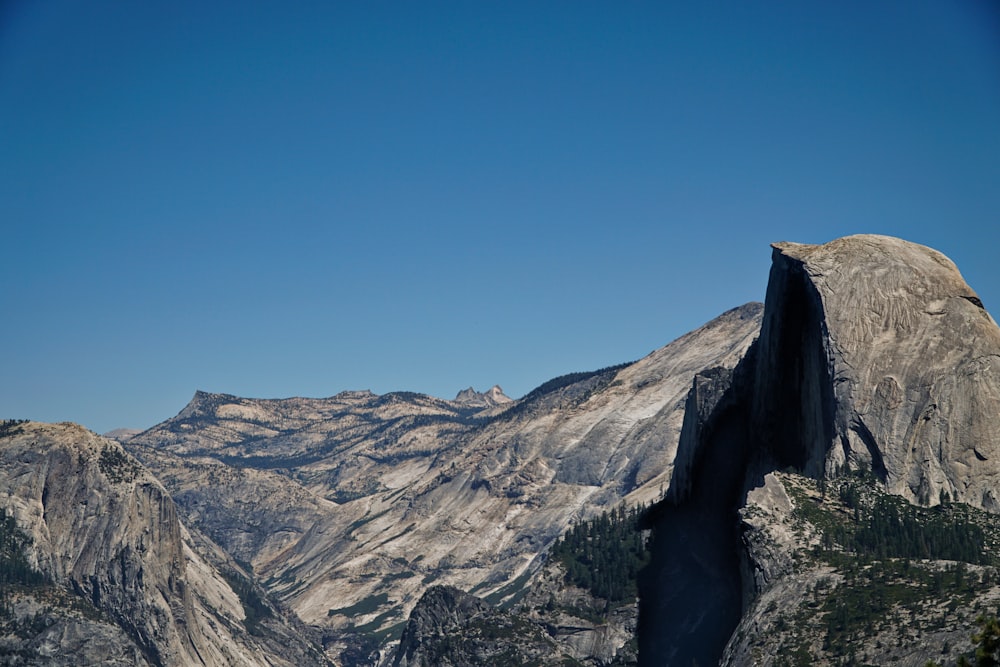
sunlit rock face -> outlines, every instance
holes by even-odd
[[[713,369],[697,374],[689,394],[668,497],[650,516],[654,531],[654,564],[647,570],[640,616],[640,660],[646,665],[716,663],[741,613],[759,592],[761,578],[744,550],[739,515],[750,489],[762,486],[767,472],[791,468],[815,478],[830,477],[839,469],[869,470],[892,492],[919,504],[936,504],[945,497],[994,511],[1000,509],[996,492],[1000,462],[1000,330],[952,262],[936,250],[890,237],[860,234],[821,245],[775,243],[760,337],[734,369]]]
[[[805,443],[806,472],[819,473],[853,462],[866,462],[886,480],[889,490],[921,504],[936,504],[941,494],[990,510],[1000,509],[996,492],[1000,463],[1000,330],[951,260],[927,247],[885,236],[859,235],[817,246],[777,243],[762,333],[758,389],[775,376],[775,369],[794,363],[801,364],[801,404],[802,422],[808,426]],[[777,345],[794,346],[772,332],[796,328],[787,319],[807,315],[802,331],[819,331],[819,340],[808,340],[813,358],[791,357]],[[781,409],[763,404],[773,391],[758,392],[763,399],[754,405],[757,424]],[[818,381],[824,374],[809,369],[825,365],[826,380]]]
[[[42,614],[46,628],[15,646],[5,637],[3,651],[27,651],[44,658],[46,664],[255,665],[319,665],[327,663],[314,649],[279,626],[252,637],[244,625],[246,614],[240,598],[223,576],[195,548],[190,534],[178,519],[175,504],[159,481],[112,439],[103,438],[75,424],[45,424],[30,422],[6,428],[0,436],[0,506],[27,537],[27,558],[31,566],[47,576],[48,583],[37,592],[21,591],[10,600],[15,615]]]
[[[463,391],[455,402],[413,393],[345,392],[329,398],[251,399],[199,392],[181,414],[126,442],[126,446],[158,475],[176,500],[185,521],[205,531],[236,558],[249,562],[264,585],[307,623],[325,627],[330,638],[367,624],[376,630],[401,632],[413,607],[430,586],[440,584],[508,599],[527,588],[551,545],[571,524],[621,504],[633,505],[657,500],[666,489],[682,423],[685,397],[694,375],[707,367],[733,368],[759,332],[762,303],[738,307],[634,363],[556,378],[517,401],[503,402],[499,387],[484,394]]]

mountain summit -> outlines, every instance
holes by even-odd
[[[544,565],[548,549],[574,522],[594,517],[623,503],[630,506],[658,499],[669,478],[687,390],[696,373],[711,367],[733,368],[759,332],[762,304],[748,304],[732,310],[636,362],[554,378],[517,400],[490,409],[413,393],[344,392],[329,398],[254,399],[199,392],[178,415],[129,440],[126,447],[165,482],[181,511],[182,518],[251,568],[270,594],[308,624],[323,630],[328,655],[345,664],[366,665],[357,655],[377,636],[379,643],[399,639],[411,611],[431,585],[452,586],[498,603],[518,600]],[[468,400],[500,402],[505,397],[498,386],[487,392],[463,391]],[[605,632],[611,657],[629,640],[615,632]]]
[[[733,370],[712,369],[697,375],[689,394],[667,499],[654,511],[654,558],[644,590],[640,653],[645,664],[717,664],[742,614],[783,579],[771,553],[753,549],[755,498],[766,495],[768,507],[794,508],[790,492],[773,473],[788,470],[821,482],[840,480],[846,472],[873,480],[874,487],[923,506],[936,506],[954,500],[997,513],[1000,508],[997,492],[1000,466],[1000,330],[951,260],[933,249],[887,236],[857,235],[818,245],[775,243],[760,336]],[[748,645],[730,649],[735,665],[748,655]],[[786,611],[802,601],[800,592],[777,605]],[[869,655],[865,662],[887,664],[887,653]],[[824,544],[836,542],[831,532]]]
[[[471,386],[458,392],[458,393],[453,401],[467,407],[484,408],[505,405],[513,402],[512,399],[505,395],[499,385],[495,385],[485,392],[478,392]]]

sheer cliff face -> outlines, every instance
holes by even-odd
[[[790,468],[817,479],[832,476],[838,469],[871,470],[890,492],[920,504],[937,504],[946,496],[993,511],[1000,510],[996,490],[1000,475],[1000,330],[950,260],[932,249],[889,237],[860,234],[821,245],[775,244],[760,336],[735,369],[713,369],[698,374],[689,393],[668,498],[652,515],[654,564],[647,570],[640,616],[640,659],[650,665],[718,662],[725,641],[768,577],[760,575],[762,566],[746,551],[739,513],[751,489],[761,486],[768,472]]]
[[[886,481],[889,490],[921,504],[936,504],[942,492],[958,500],[994,511],[1000,510],[996,489],[1000,473],[1000,330],[952,262],[936,250],[890,237],[866,235],[848,237],[818,246],[783,243],[776,244],[761,339],[754,415],[759,423],[772,427],[792,401],[772,402],[782,391],[775,381],[798,388],[797,415],[791,422],[800,424],[802,470],[815,476],[849,463],[869,466]]]

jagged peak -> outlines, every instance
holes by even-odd
[[[478,392],[471,386],[458,392],[453,402],[458,403],[462,405],[476,407],[490,407],[510,403],[514,400],[504,394],[501,386],[495,383],[489,390],[482,392]]]

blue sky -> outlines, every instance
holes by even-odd
[[[177,413],[198,389],[256,397],[329,396],[346,389],[413,390],[449,398],[468,385],[483,390],[497,382],[515,398],[551,377],[639,358],[729,308],[764,296],[772,241],[822,242],[859,232],[890,234],[935,247],[954,259],[992,313],[1000,306],[1000,10],[994,2],[498,2],[18,2],[0,3],[0,304],[0,416],[79,422],[91,428],[148,427]]]

